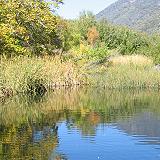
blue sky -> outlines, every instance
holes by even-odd
[[[63,17],[69,19],[73,19],[77,17],[78,17],[79,13],[80,12],[85,10],[90,11],[91,11],[95,14],[102,10],[112,3],[116,1],[117,0],[64,0],[64,5],[61,6],[58,11],[58,14]]]

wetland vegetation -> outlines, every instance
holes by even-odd
[[[28,0],[24,2],[18,1],[10,2],[12,1],[2,1],[0,5],[1,9],[0,33],[0,49],[1,58],[0,69],[0,98],[7,97],[20,93],[29,93],[42,92],[46,91],[48,87],[52,88],[61,86],[82,85],[87,84],[94,86],[96,85],[109,88],[155,88],[159,89],[159,68],[154,66],[159,63],[159,51],[160,39],[158,35],[153,35],[153,36],[138,32],[125,27],[115,26],[104,20],[98,22],[92,12],[82,12],[77,20],[65,20],[55,14],[55,8],[63,3],[62,1],[53,1],[53,3],[48,3],[44,1],[36,1]],[[49,11],[52,5],[53,11]]]
[[[23,160],[50,160],[85,159],[89,160],[109,158],[111,160],[123,159],[124,160],[143,160],[155,160],[159,159],[159,146],[160,110],[159,106],[160,102],[159,94],[160,84],[160,36],[143,33],[124,27],[111,24],[104,20],[98,21],[95,16],[90,12],[81,12],[79,18],[72,20],[67,20],[62,18],[56,14],[56,8],[63,4],[63,0],[52,0],[52,4],[42,0],[27,0],[23,1],[19,0],[12,1],[1,0],[0,5],[0,159],[7,160],[12,159]]]

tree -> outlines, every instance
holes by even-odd
[[[53,13],[50,8],[50,4],[43,0],[24,0],[26,1],[18,0],[1,0],[0,5],[0,54],[1,54],[9,56],[24,54],[30,54],[28,53],[39,55],[43,54],[44,52],[49,53],[52,49],[61,46],[55,42],[57,42],[59,38],[57,34],[57,18]],[[61,3],[62,3],[62,0],[52,0],[52,4],[56,7]]]
[[[78,25],[80,29],[81,34],[85,39],[86,41],[87,39],[87,35],[88,29],[92,27],[93,26],[95,26],[97,22],[96,21],[95,16],[92,12],[88,11],[84,11],[80,13],[80,16],[78,21]]]
[[[99,34],[95,26],[94,26],[90,28],[89,29],[87,35],[87,41],[93,46],[95,44],[99,37]]]

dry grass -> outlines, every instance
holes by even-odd
[[[134,88],[149,89],[160,89],[160,72],[154,68],[154,65],[152,60],[147,57],[139,55],[134,55],[130,56],[118,56],[110,58],[109,67],[104,69],[104,71],[99,74],[98,75],[95,79],[94,83],[100,86],[106,86],[104,87],[109,88],[113,89],[116,88],[120,89],[125,88],[130,89]]]
[[[36,85],[40,83],[46,87],[55,87],[68,86],[90,84],[108,87],[109,88],[160,88],[160,72],[154,69],[152,60],[147,57],[139,55],[133,56],[118,56],[111,58],[109,64],[113,64],[108,67],[105,65],[100,67],[100,66],[95,67],[88,71],[83,68],[78,62],[74,63],[71,59],[63,63],[60,57],[51,58],[53,57],[38,58],[18,57],[14,59],[6,60],[2,60],[0,68],[1,72],[0,77],[0,97],[2,97],[4,93],[2,92],[2,88],[6,88],[9,89],[5,91],[6,94],[10,93],[10,89],[12,89],[13,93],[22,92],[22,93],[26,92],[31,89]]]
[[[65,62],[63,62],[58,58],[60,57],[57,57],[53,59],[45,59],[44,72],[48,74],[50,84],[54,86],[64,86],[75,85],[79,85],[87,83],[87,81],[84,75],[83,70],[73,62],[74,61],[69,60]]]
[[[33,88],[33,85],[39,85],[36,83],[40,83],[46,87],[68,86],[75,85],[80,85],[86,83],[86,77],[82,76],[84,75],[81,69],[75,65],[72,61],[62,62],[60,58],[59,57],[51,58],[40,58],[16,57],[15,59],[11,59],[7,60],[3,59],[1,62],[1,72],[2,70],[0,77],[0,88],[1,92],[0,93],[2,97],[2,88],[11,88],[14,93],[14,94],[18,92],[25,92],[29,90],[31,88]]]
[[[117,56],[110,58],[109,63],[111,63],[109,64],[113,66],[120,65],[130,65],[145,66],[149,66],[153,65],[153,60],[145,56],[141,55],[123,55],[125,56],[119,55],[121,56]]]

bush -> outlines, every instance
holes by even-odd
[[[99,34],[99,35],[101,42],[104,42],[109,49],[114,49],[118,48],[121,54],[125,55],[128,54],[133,54],[135,53],[141,48],[149,46],[150,43],[148,39],[148,36],[142,33],[137,32],[129,29],[127,27],[115,26],[110,24],[105,21],[101,21],[97,23],[97,27]]]
[[[84,44],[88,41],[92,46],[99,45],[102,43],[106,44],[104,46],[109,49],[118,49],[121,54],[126,55],[136,54],[138,53],[145,48],[149,47],[151,44],[150,40],[151,40],[149,36],[143,33],[137,32],[126,27],[119,26],[115,26],[103,20],[101,21],[96,21],[95,17],[91,14],[84,12],[82,16],[79,17],[79,19],[72,21],[69,28],[73,31],[69,33],[71,33],[72,40],[71,38],[72,44],[71,46],[79,46],[82,42],[82,40]],[[101,55],[99,53],[99,48],[98,50],[96,46],[94,50],[90,49],[93,55],[96,55],[92,52],[98,52],[97,55]],[[100,49],[102,52],[104,51]]]
[[[155,63],[158,63],[156,64],[160,63],[160,36],[158,35],[152,35],[154,36],[150,36],[149,39],[150,43],[149,45],[145,47],[145,46],[139,49],[138,52],[144,55],[149,56],[153,58]]]
[[[85,44],[80,44],[80,46],[78,47],[74,47],[72,50],[72,51],[75,55],[76,56],[80,57],[81,55],[81,57],[93,60],[100,60],[106,58],[110,53],[107,47],[102,43],[103,44],[101,44],[94,46],[95,47]]]

